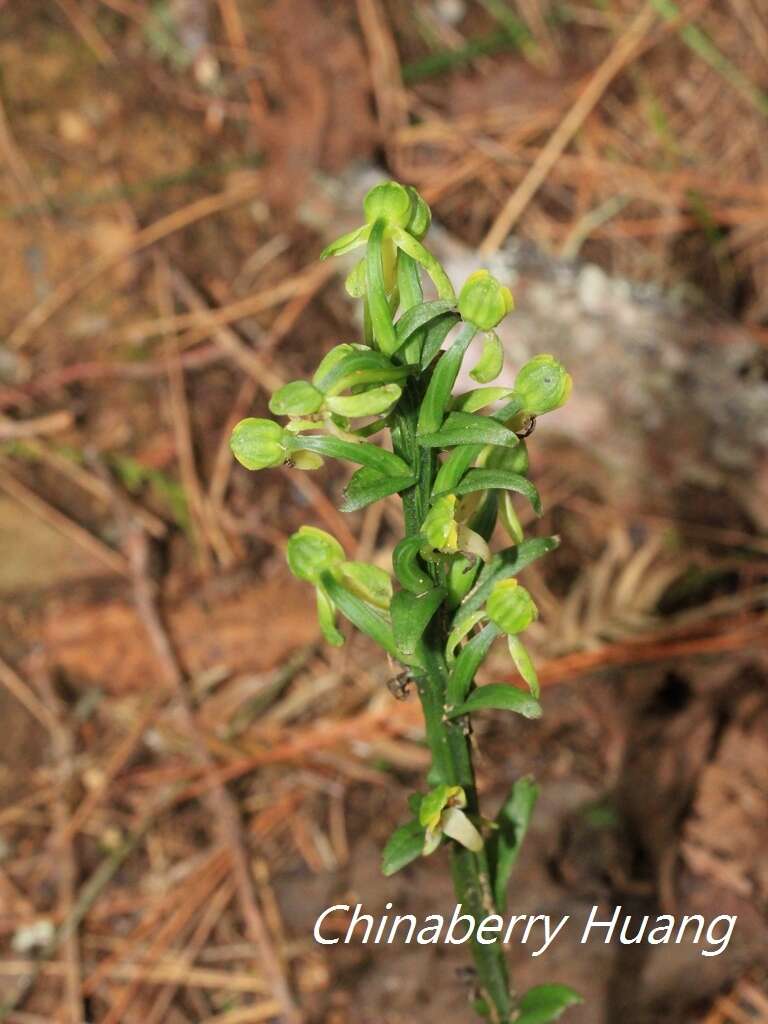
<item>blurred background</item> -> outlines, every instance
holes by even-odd
[[[470,1020],[466,949],[315,945],[313,920],[329,904],[363,902],[371,912],[450,913],[454,901],[440,856],[383,880],[379,852],[428,765],[418,705],[388,692],[391,669],[358,634],[336,651],[319,642],[311,591],[289,578],[282,554],[287,535],[305,521],[335,532],[351,556],[388,566],[400,519],[394,499],[348,517],[337,512],[345,471],[247,473],[232,463],[226,442],[238,417],[264,414],[269,391],[308,373],[332,344],[357,338],[355,312],[343,289],[344,262],[317,264],[322,245],[358,222],[361,194],[382,175],[416,185],[434,208],[433,246],[457,283],[482,263],[511,283],[519,307],[504,329],[510,374],[533,352],[553,351],[573,373],[574,395],[529,441],[546,515],[530,531],[562,535],[560,551],[524,573],[543,613],[532,639],[546,690],[542,723],[477,716],[479,787],[492,810],[519,775],[533,771],[544,791],[511,888],[513,912],[584,916],[592,905],[639,914],[739,914],[733,941],[722,955],[704,960],[695,946],[578,945],[577,927],[537,960],[515,945],[509,959],[518,987],[554,980],[574,985],[588,1001],[567,1018],[575,1024],[742,1024],[768,1021],[768,704],[766,697],[768,550],[768,13],[764,0],[258,0],[0,0],[0,596],[0,1020],[16,1024],[245,1024],[256,1021],[361,1024]],[[510,679],[510,663],[500,651],[484,669],[486,679]]]

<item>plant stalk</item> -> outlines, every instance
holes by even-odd
[[[443,717],[448,674],[444,651],[448,633],[447,618],[438,613],[423,639],[424,675],[418,678],[417,687],[424,714],[427,741],[432,756],[431,785],[441,783],[462,786],[467,798],[467,810],[470,815],[479,815],[479,809],[469,737],[460,721],[448,721]],[[493,896],[493,888],[485,848],[476,854],[451,840],[452,877],[457,900],[475,922],[471,946],[481,992],[491,1024],[512,1024],[512,1001],[503,945],[498,941],[490,945],[479,944],[475,937],[478,923],[489,915],[500,913]],[[419,446],[416,439],[416,424],[423,388],[414,383],[406,391],[400,404],[392,433],[394,451],[414,466],[418,483],[402,494],[407,536],[418,534],[429,504],[429,498],[437,467],[430,449]]]

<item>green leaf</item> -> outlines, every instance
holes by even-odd
[[[414,594],[422,594],[432,588],[433,582],[426,571],[420,558],[420,551],[424,540],[418,534],[403,538],[396,546],[392,557],[394,574],[402,587]]]
[[[441,357],[434,370],[420,409],[417,427],[417,435],[428,434],[438,431],[442,424],[451,395],[464,355],[476,332],[476,328],[470,324],[465,324],[458,333],[451,346]]]
[[[526,477],[503,470],[476,468],[469,470],[459,483],[453,489],[453,493],[460,495],[468,494],[481,490],[497,489],[502,490],[510,490],[523,495],[528,499],[537,515],[541,515],[542,511],[540,496],[535,486]]]
[[[288,448],[310,451],[330,457],[359,463],[384,475],[395,477],[412,476],[412,470],[400,457],[369,443],[345,441],[339,438],[320,435],[297,435],[287,442]]]
[[[398,493],[414,485],[416,481],[415,476],[386,476],[368,467],[364,467],[354,473],[344,490],[344,500],[341,506],[341,512],[352,512],[363,508],[376,501],[393,494]]]
[[[507,890],[510,877],[518,858],[523,841],[528,828],[539,793],[539,787],[530,775],[519,779],[515,782],[509,796],[500,809],[495,820],[497,826],[488,841],[487,847],[492,879],[495,902],[501,911],[505,911],[507,903]]]
[[[445,714],[450,719],[484,709],[508,710],[519,714],[528,719],[536,719],[541,717],[542,711],[540,704],[529,695],[511,685],[503,684],[489,684],[475,689],[466,700]]]
[[[490,417],[464,412],[452,412],[437,431],[429,433],[419,433],[417,440],[422,446],[446,448],[458,445],[481,444],[514,447],[520,443],[515,433]]]
[[[518,636],[508,636],[508,649],[518,671],[528,686],[533,697],[538,699],[540,692],[540,686],[536,670],[526,648]]]
[[[437,300],[421,303],[410,308],[402,315],[395,325],[395,331],[398,345],[398,349],[408,342],[415,333],[435,319],[451,311],[453,307],[452,303],[446,300]]]
[[[560,542],[557,536],[542,538],[535,538],[524,541],[520,544],[497,553],[483,568],[474,587],[458,610],[453,620],[452,627],[461,629],[465,620],[469,620],[477,610],[483,607],[495,584],[501,580],[515,576],[534,561],[557,548]]]
[[[409,375],[409,368],[402,366],[396,366],[382,353],[369,349],[347,352],[338,359],[321,375],[318,368],[315,383],[317,388],[327,396],[335,396],[344,391],[364,385],[377,385],[401,381]]]
[[[422,304],[423,300],[423,292],[419,267],[406,253],[398,252],[396,264],[397,287],[400,303],[400,307],[404,315],[410,310]],[[413,365],[418,364],[426,332],[423,327],[413,331],[406,340],[401,341],[401,337],[398,331],[398,324],[394,324],[398,341],[400,358],[407,365]]]
[[[321,575],[321,583],[330,598],[337,607],[355,627],[373,639],[388,653],[395,657],[399,656],[389,622],[377,611],[349,591],[327,571]]]
[[[424,843],[424,827],[416,820],[411,820],[396,829],[389,839],[384,848],[382,856],[382,871],[385,877],[391,876],[421,856]]]
[[[500,631],[494,623],[489,623],[464,646],[454,662],[448,681],[446,693],[446,702],[448,706],[459,704],[463,702],[474,676],[487,655],[495,639],[500,635]]]
[[[320,255],[320,259],[324,260],[332,256],[344,254],[362,245],[366,241],[371,226],[367,224],[340,237],[324,248]]]
[[[404,252],[422,266],[432,280],[437,290],[439,298],[448,301],[453,305],[457,302],[453,286],[439,262],[420,242],[401,228],[391,227],[390,232],[395,244]]]
[[[432,495],[447,493],[452,493],[464,475],[483,451],[484,445],[478,445],[455,446],[438,470],[433,488]]]
[[[421,352],[420,366],[422,370],[426,370],[441,349],[446,337],[459,320],[458,313],[446,313],[432,321],[427,328]]]
[[[413,655],[419,642],[429,623],[444,600],[447,591],[441,587],[436,587],[419,596],[407,590],[401,590],[393,597],[390,610],[393,631],[398,648],[404,656],[409,657]]]
[[[572,989],[564,985],[550,984],[535,987],[527,991],[520,1001],[519,1007],[520,1015],[515,1019],[515,1024],[547,1024],[560,1018],[563,1012],[569,1007],[583,1002],[582,998]]]
[[[352,418],[378,415],[387,411],[399,400],[402,390],[398,384],[386,384],[351,395],[342,395],[326,398],[326,405],[333,412],[346,417]]]
[[[368,241],[366,256],[366,272],[367,296],[372,327],[375,340],[382,352],[388,355],[393,353],[398,346],[392,321],[392,314],[384,280],[383,257],[383,247],[385,224],[384,219],[377,219],[372,228]]]

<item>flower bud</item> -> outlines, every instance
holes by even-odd
[[[406,229],[412,236],[419,240],[423,239],[429,229],[431,222],[431,211],[428,205],[418,192],[418,191],[411,186],[406,186],[406,190],[411,198],[411,214]]]
[[[504,354],[503,347],[499,338],[495,331],[490,331],[486,333],[480,358],[475,366],[470,372],[469,376],[479,383],[484,384],[496,379],[502,371],[504,362]]]
[[[455,552],[458,547],[458,525],[455,518],[457,499],[455,495],[449,494],[436,499],[424,520],[421,531],[429,548],[446,552]]]
[[[338,396],[331,396],[326,399],[326,406],[333,412],[346,417],[362,417],[382,414],[390,409],[400,398],[402,390],[397,384],[386,384],[379,387],[374,387],[354,395]]]
[[[367,193],[364,202],[364,209],[367,222],[370,224],[382,218],[389,225],[404,228],[408,225],[412,212],[412,200],[406,188],[398,183],[391,181],[376,186]]]
[[[325,396],[308,382],[303,380],[298,380],[289,383],[280,388],[273,394],[269,404],[270,411],[275,415],[292,416],[301,416],[310,415],[318,411],[322,405]]]
[[[281,466],[287,458],[284,427],[272,420],[251,417],[242,420],[234,427],[230,439],[230,448],[236,459],[247,469],[254,470]]]
[[[460,293],[458,305],[460,314],[464,320],[473,324],[482,330],[492,330],[513,309],[514,303],[510,290],[504,286],[485,269],[481,269],[470,275]]]
[[[496,583],[487,601],[486,610],[489,618],[507,634],[514,635],[523,631],[537,618],[538,612],[535,604],[528,591],[523,587],[519,585],[516,579],[507,579]]]
[[[304,525],[290,537],[286,551],[288,565],[293,575],[304,581],[317,584],[323,572],[335,568],[345,561],[345,552],[337,540],[326,532],[315,527]]]
[[[572,379],[563,366],[551,355],[543,354],[535,357],[522,367],[515,380],[515,391],[524,403],[524,412],[534,416],[555,410],[564,404],[569,396],[572,386]]]

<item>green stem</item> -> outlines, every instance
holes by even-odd
[[[423,641],[424,675],[418,679],[418,690],[424,714],[427,740],[432,757],[430,782],[461,786],[466,793],[469,813],[477,816],[479,808],[469,741],[460,721],[446,722],[444,715],[448,674],[444,653],[448,630],[447,617],[437,614]],[[418,534],[427,509],[437,467],[433,452],[416,443],[416,423],[426,381],[413,381],[408,384],[398,407],[392,432],[394,452],[412,465],[418,483],[403,494],[403,501],[407,536]],[[464,912],[470,914],[477,923],[490,915],[499,913],[494,897],[486,850],[474,853],[451,841],[452,875],[456,897]],[[493,1024],[510,1024],[512,1017],[512,1001],[503,947],[500,942],[485,946],[473,940],[472,949],[480,987]]]

